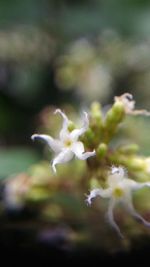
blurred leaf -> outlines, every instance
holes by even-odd
[[[0,22],[4,24],[4,25],[11,24],[12,20],[13,22],[12,24],[19,21],[19,22],[26,21],[27,23],[34,22],[37,20],[41,20],[42,17],[42,19],[46,16],[47,10],[47,1],[31,0],[22,1],[16,0],[12,1],[10,0],[6,0],[8,1],[1,0],[0,17]]]
[[[39,160],[39,158],[37,154],[32,150],[31,149],[19,148],[12,148],[10,149],[1,149],[0,152],[0,179],[5,178],[8,176],[17,174],[18,173],[22,172],[27,171],[27,170],[31,164],[33,164]]]

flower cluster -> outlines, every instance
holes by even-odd
[[[57,172],[56,165],[69,162],[74,156],[79,159],[87,162],[87,177],[84,189],[91,188],[89,195],[87,197],[86,201],[88,205],[92,205],[92,200],[98,196],[102,198],[109,199],[107,214],[108,221],[121,237],[123,236],[114,218],[114,209],[118,203],[122,203],[126,209],[133,217],[142,222],[145,226],[150,227],[150,222],[147,221],[136,211],[132,202],[132,192],[140,189],[144,187],[150,187],[150,161],[148,156],[148,158],[137,155],[138,146],[136,144],[124,145],[116,147],[109,146],[110,143],[119,127],[118,126],[124,119],[126,115],[144,115],[149,116],[150,112],[143,110],[135,110],[135,102],[132,95],[128,93],[114,97],[114,103],[104,116],[100,104],[96,102],[91,105],[91,109],[88,115],[85,111],[83,114],[83,122],[81,128],[77,128],[60,109],[56,109],[55,114],[60,114],[63,120],[62,128],[61,128],[58,139],[54,139],[51,135],[41,134],[32,134],[32,140],[40,139],[47,143],[48,147],[55,153],[54,157],[52,161],[52,169],[55,174]],[[127,177],[129,172],[130,179]],[[107,170],[111,167],[111,171]]]

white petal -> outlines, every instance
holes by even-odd
[[[146,110],[133,110],[131,113],[131,114],[136,115],[141,115],[150,116],[150,112]]]
[[[126,207],[126,208],[130,214],[138,220],[140,220],[145,226],[150,227],[150,222],[146,221],[135,209],[132,203],[132,200],[130,198],[126,198],[124,202]]]
[[[124,94],[120,96],[116,96],[115,98],[115,102],[119,101],[122,102],[123,106],[124,104],[125,112],[128,113],[129,113],[133,111],[135,106],[135,100],[134,102],[133,97],[132,95],[128,93],[124,93]]]
[[[116,166],[112,166],[111,170],[111,174],[113,175],[117,174],[120,178],[120,179],[124,177],[126,175],[127,177],[127,171],[125,170],[126,169],[121,166],[117,167]]]
[[[50,136],[43,134],[39,135],[41,134],[35,134],[31,136],[32,141],[33,140],[37,139],[41,139],[46,142],[51,149],[56,153],[59,153],[62,147],[62,144],[59,140],[55,139],[54,139]]]
[[[83,125],[80,129],[76,129],[72,131],[70,135],[73,140],[78,140],[79,136],[80,136],[87,131],[87,130],[89,126],[89,120],[88,115],[85,111],[84,113]]]
[[[77,157],[82,160],[85,160],[90,157],[95,156],[96,153],[95,150],[91,152],[86,152],[81,155],[79,153],[78,155],[76,154]]]
[[[69,120],[65,113],[60,110],[61,109],[55,109],[57,110],[53,113],[58,114],[59,113],[61,115],[63,119],[63,123],[62,128],[60,132],[60,139],[62,140],[67,137],[66,136],[68,133],[68,126],[70,121]]]
[[[72,151],[76,154],[82,154],[84,151],[84,146],[82,142],[78,141],[79,142],[74,142],[74,144],[72,146]]]
[[[121,238],[124,238],[116,222],[115,223],[113,211],[116,204],[116,200],[114,199],[110,199],[110,200],[107,213],[107,217],[108,221],[111,225],[117,232]]]
[[[145,182],[143,183],[135,182],[135,180],[131,187],[133,190],[137,190],[142,188],[145,187],[150,187],[150,182]]]
[[[73,154],[70,150],[66,149],[68,150],[65,150],[58,154],[54,159],[52,165],[53,170],[56,174],[56,170],[55,165],[62,163],[65,163],[69,161],[73,158]]]
[[[98,188],[100,189],[95,189],[91,190],[90,194],[88,195],[86,201],[88,205],[91,205],[92,199],[98,196],[103,197],[101,198],[106,198],[110,197],[111,193],[110,189],[106,189]]]
[[[82,160],[85,160],[90,157],[95,155],[96,154],[95,150],[91,152],[87,152],[83,153],[84,151],[84,147],[82,142],[75,142],[72,147],[73,148],[71,148],[74,153],[76,156],[78,158]]]
[[[111,187],[113,187],[124,180],[127,180],[125,179],[124,179],[126,174],[125,175],[125,170],[124,168],[120,166],[118,167],[112,166],[110,174],[108,176],[108,185]]]

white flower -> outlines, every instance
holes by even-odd
[[[148,222],[139,214],[138,214],[134,208],[132,201],[132,191],[137,190],[146,186],[150,187],[150,182],[139,183],[132,180],[127,177],[127,173],[125,171],[122,167],[112,167],[111,173],[109,174],[107,183],[108,187],[105,189],[100,188],[96,189],[93,189],[87,197],[86,201],[87,201],[88,205],[91,205],[92,199],[98,196],[102,197],[103,198],[108,198],[109,200],[107,215],[108,220],[111,225],[112,225],[121,237],[123,237],[122,233],[121,233],[119,228],[114,219],[114,216],[113,211],[115,207],[119,202],[123,203],[128,212],[138,220],[140,221],[146,226],[150,227],[150,222]]]
[[[81,135],[87,131],[89,124],[88,114],[84,111],[84,117],[83,126],[79,129],[74,129],[74,130],[70,132],[69,129],[70,122],[66,115],[59,109],[55,110],[55,114],[59,113],[62,117],[63,119],[63,123],[62,128],[59,135],[59,139],[54,139],[50,136],[42,134],[41,135],[37,134],[32,135],[32,140],[39,138],[45,141],[48,145],[54,152],[55,156],[52,162],[52,167],[54,172],[56,172],[56,167],[55,169],[56,164],[65,163],[69,161],[73,158],[74,155],[78,158],[82,160],[86,160],[87,158],[95,155],[95,151],[89,152],[85,152],[83,143],[79,141],[78,140]]]
[[[132,94],[126,93],[125,93],[120,96],[115,96],[115,102],[119,101],[120,102],[124,105],[124,107],[126,114],[139,115],[145,115],[149,116],[150,114],[150,112],[146,111],[148,110],[137,110],[133,109],[135,108],[135,100],[134,102]]]

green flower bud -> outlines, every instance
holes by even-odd
[[[68,127],[68,131],[71,132],[76,128],[73,122],[70,121]]]
[[[96,121],[100,123],[102,121],[102,117],[101,106],[98,102],[93,102],[91,106],[91,118],[96,120]]]
[[[80,140],[84,142],[85,146],[90,147],[92,148],[95,140],[95,135],[91,128],[89,128],[86,132],[83,137],[79,138],[82,139]]]
[[[120,102],[115,102],[111,109],[107,112],[105,121],[104,130],[104,141],[107,143],[111,140],[117,129],[118,125],[124,118],[125,113],[123,104]]]
[[[130,168],[135,171],[144,171],[145,167],[145,163],[143,158],[137,157],[132,157],[132,158],[130,157],[127,161],[127,163],[129,167]]]
[[[100,184],[98,180],[94,177],[93,176],[90,180],[90,185],[89,185],[91,189],[94,188],[100,187]]]
[[[130,145],[125,145],[118,148],[118,152],[125,154],[134,154],[138,152],[139,148],[140,147],[136,144],[128,144]]]
[[[107,112],[106,116],[105,123],[107,126],[112,126],[112,124],[116,125],[120,123],[123,119],[125,114],[124,107],[122,103],[118,101],[119,102],[115,102],[111,109]]]
[[[98,147],[97,152],[97,156],[100,160],[101,159],[104,157],[105,157],[106,154],[108,149],[107,145],[105,143],[101,143]]]

